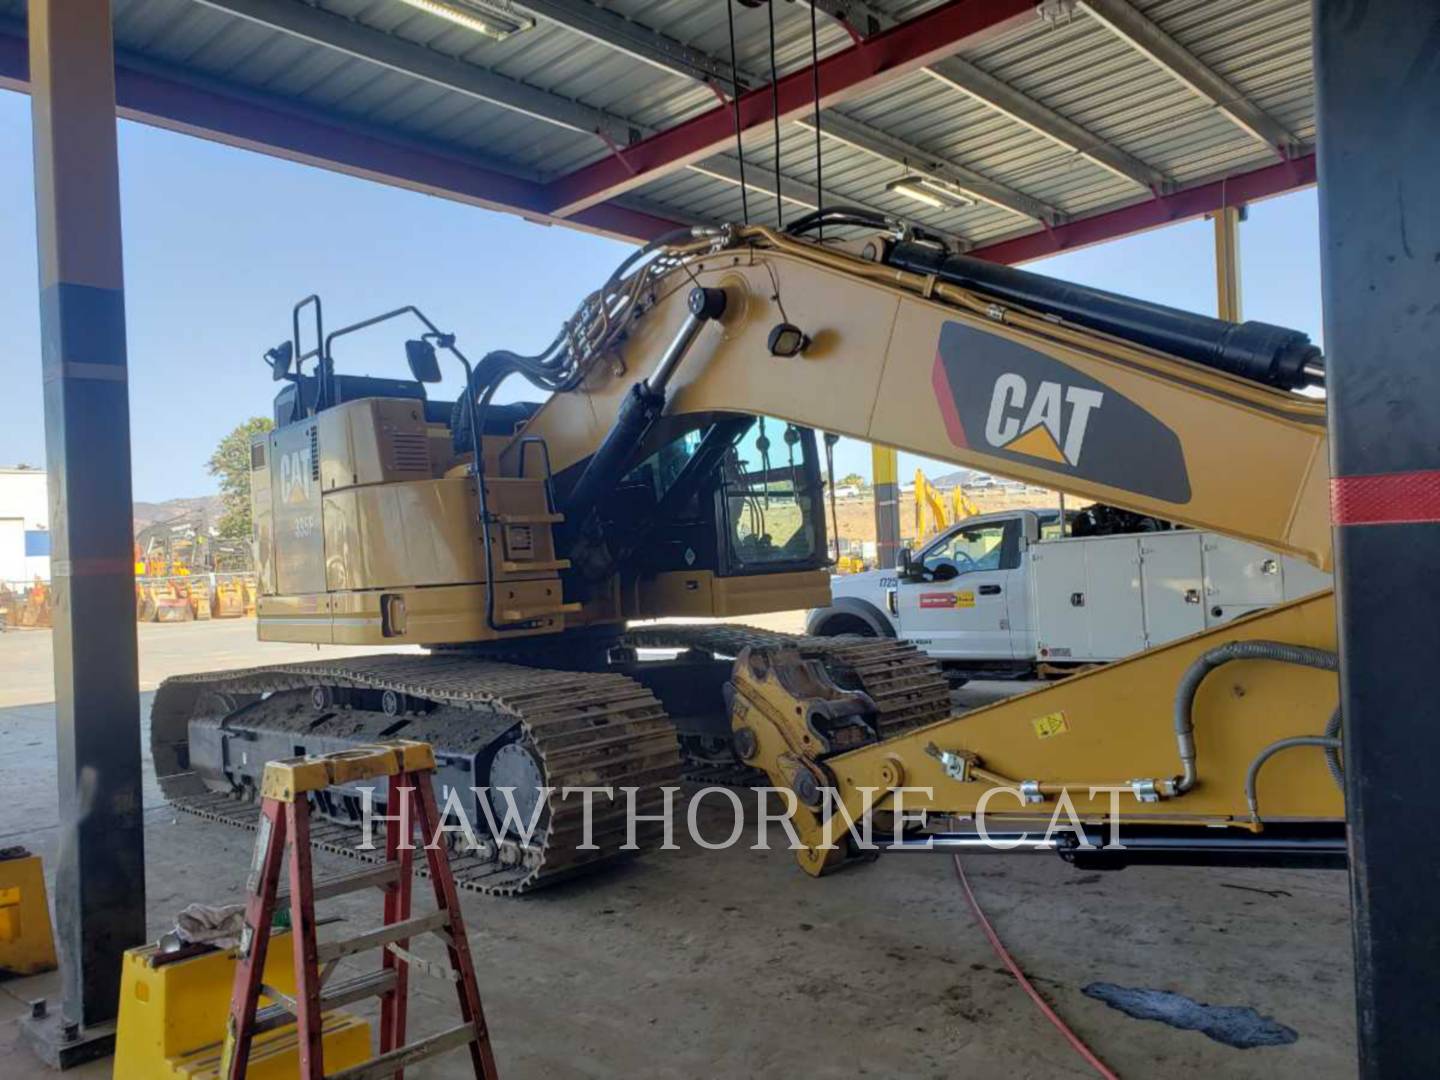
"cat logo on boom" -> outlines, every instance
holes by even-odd
[[[1007,371],[995,380],[984,435],[992,447],[1071,466],[1078,466],[1092,411],[1100,409],[1105,397],[1104,392],[1047,380],[1038,381],[1032,390],[1023,375]]]
[[[952,444],[1035,469],[1080,479],[1180,505],[1190,501],[1191,493],[1184,452],[1176,433],[1122,389],[1031,344],[1000,335],[986,328],[949,320],[941,327],[932,374],[935,401]]]

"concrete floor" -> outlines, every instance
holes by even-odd
[[[467,897],[464,904],[499,1067],[506,1078],[653,1077],[1045,1077],[1094,1075],[1035,1010],[996,959],[963,902],[948,860],[938,855],[892,855],[816,882],[804,876],[784,850],[709,852],[682,842],[682,850],[649,856],[609,873],[516,901]],[[1117,1073],[1320,1079],[1353,1075],[1354,1045],[1346,881],[1337,873],[1136,869],[1105,875],[1076,872],[1050,856],[975,855],[965,864],[982,905],[1042,994]],[[146,763],[147,889],[152,937],[170,928],[174,913],[191,901],[232,902],[239,895],[253,835],[175,815],[162,804]],[[53,860],[55,837],[53,709],[47,704],[0,708],[0,782],[9,796],[0,810],[0,846],[20,843]],[[1096,981],[1178,992],[1211,1005],[1250,1006],[1300,1035],[1291,1045],[1237,1051],[1195,1032],[1130,1018],[1081,993]],[[238,623],[167,627],[172,658],[192,670],[263,662],[234,635]],[[48,1076],[15,1044],[26,999],[55,991],[54,975],[0,983],[0,1077]],[[417,979],[411,1036],[448,1026],[453,1015],[448,984]],[[3,690],[37,676],[14,665],[47,634],[0,636]],[[326,904],[354,929],[378,922],[378,894],[359,894]],[[462,1058],[406,1070],[415,1079],[468,1076]],[[972,700],[1005,688],[978,686],[966,690]],[[321,855],[321,871],[354,865]],[[109,1076],[106,1064],[71,1075]]]

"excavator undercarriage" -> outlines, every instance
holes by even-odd
[[[827,604],[829,556],[817,431],[869,440],[1084,496],[1141,516],[1236,536],[1329,566],[1324,404],[1291,391],[1323,379],[1323,358],[1299,333],[1252,322],[1237,326],[966,259],[932,240],[854,211],[827,211],[827,244],[809,241],[814,214],[781,233],[758,227],[684,231],[636,251],[536,356],[494,351],[473,365],[448,334],[411,306],[326,334],[317,297],[296,305],[290,339],[266,354],[277,381],[276,430],[251,445],[260,639],[426,650],[171,678],[156,695],[152,750],[166,796],[187,812],[245,824],[264,762],[398,736],[432,742],[465,848],[454,856],[461,885],[496,894],[522,893],[651,847],[660,831],[627,815],[653,813],[679,781],[768,784],[796,796],[801,865],[816,874],[842,864],[855,845],[825,836],[837,821],[926,810],[952,846],[975,842],[986,815],[1019,833],[1066,815],[1069,839],[1023,839],[1013,846],[1087,860],[1336,862],[1342,820],[1332,597],[1325,592],[957,717],[938,665],[895,638],[802,638],[712,621]],[[423,327],[405,346],[411,381],[337,374],[336,341],[402,317]],[[368,793],[334,788],[316,801],[331,821],[319,840],[351,855]],[[443,353],[465,369],[465,390],[454,405],[427,399]],[[494,405],[495,390],[514,374],[549,396],[541,405]],[[592,808],[564,788],[604,787],[628,794]],[[1085,842],[1119,823],[1131,852]]]

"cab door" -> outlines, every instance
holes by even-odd
[[[938,658],[962,660],[1011,660],[1015,656],[1010,605],[1018,602],[1023,617],[1024,600],[1021,561],[1022,522],[1018,516],[959,524],[912,558],[913,579],[901,579],[896,586],[896,605],[901,635]]]

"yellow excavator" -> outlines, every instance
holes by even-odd
[[[1328,472],[1324,402],[1296,391],[1323,382],[1323,357],[1301,333],[1260,323],[1229,324],[965,257],[929,235],[862,211],[831,207],[778,231],[756,226],[684,230],[635,251],[535,356],[495,350],[475,363],[414,305],[326,333],[318,297],[295,306],[288,340],[265,354],[276,381],[275,429],[251,444],[260,639],[425,649],[180,677],[161,686],[152,712],[152,753],[167,797],[194,814],[246,823],[264,761],[400,736],[432,742],[446,791],[458,791],[481,842],[455,857],[457,880],[476,891],[513,895],[591,868],[657,842],[659,826],[626,824],[627,811],[653,812],[682,778],[742,783],[760,779],[793,795],[801,866],[816,874],[841,864],[858,846],[837,822],[929,811],[930,831],[905,833],[895,843],[986,844],[974,817],[987,810],[990,839],[1087,863],[1343,865],[1344,812],[1332,593],[1318,593],[959,716],[936,665],[905,642],[879,637],[801,638],[721,624],[628,624],[677,617],[727,618],[824,605],[830,596],[819,432],[854,437],[1067,492],[1182,526],[1228,534],[1329,567]],[[405,344],[409,380],[342,374],[336,355],[350,335],[404,320],[418,331]],[[337,787],[317,800],[332,822],[315,841],[347,849],[368,793]],[[442,355],[466,375],[458,402],[430,400]],[[496,404],[496,389],[517,375],[545,396],[542,404]],[[564,792],[584,785],[629,794],[594,806]],[[904,554],[898,574],[922,583],[933,571]],[[1040,538],[1017,535],[1002,561]]]
[[[981,511],[957,482],[947,493],[930,482],[923,470],[917,467],[914,478],[914,532],[917,542],[937,534],[968,517],[980,515]]]

